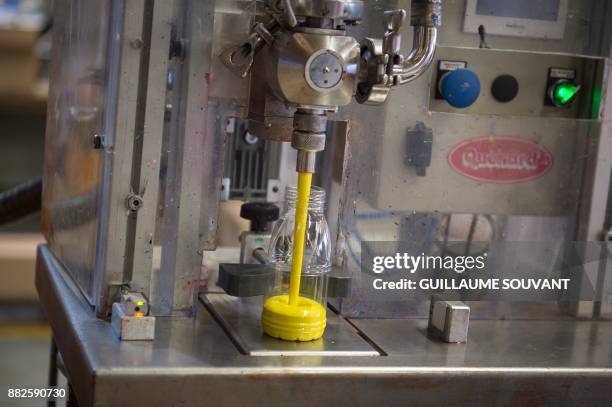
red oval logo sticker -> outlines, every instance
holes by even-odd
[[[448,161],[453,170],[462,175],[481,182],[498,183],[516,183],[534,179],[543,176],[553,167],[553,155],[543,146],[525,139],[516,137],[501,137],[485,137],[470,139],[455,146],[448,155]]]

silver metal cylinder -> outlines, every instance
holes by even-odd
[[[442,0],[412,0],[411,5],[411,25],[414,26],[435,27],[439,27],[441,23]]]
[[[301,172],[315,173],[316,163],[316,152],[307,151],[303,150],[298,150],[296,165],[296,171]]]
[[[307,172],[314,173],[316,160],[316,152],[324,150],[325,145],[327,118],[325,111],[318,109],[312,109],[300,108],[295,112],[293,124],[294,128],[291,141],[292,147],[298,150],[296,169],[299,172]]]
[[[292,147],[299,151],[303,150],[304,151],[315,152],[322,151],[325,147],[325,133],[315,133],[305,132],[294,130],[292,137],[291,143]]]
[[[324,114],[313,114],[309,112],[305,112],[304,110],[299,110],[294,114],[293,125],[295,130],[308,133],[325,133],[326,129],[327,121],[327,116]]]
[[[300,108],[295,112],[293,124],[294,128],[291,141],[292,146],[299,151],[315,152],[322,151],[325,146],[326,127],[327,123],[327,117],[324,111],[317,109],[304,109]]]
[[[363,13],[364,5],[362,0],[292,0],[284,4],[289,3],[293,13],[299,17],[317,17],[334,19],[357,20],[361,18]],[[280,11],[278,6],[279,2],[272,0],[267,0],[268,4],[275,10]]]

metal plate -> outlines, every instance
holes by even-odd
[[[604,344],[612,333],[612,323],[570,320],[562,321],[494,321],[470,320],[467,344],[449,344],[431,338],[427,332],[427,320],[351,319],[355,326],[367,333],[371,338],[391,355],[396,357],[402,355],[408,357],[414,366],[445,366],[450,369],[455,368],[469,369],[490,368],[510,368],[517,371],[532,369],[568,369],[601,368],[609,371],[612,365],[612,348]]]
[[[458,405],[608,405],[612,362],[610,351],[611,323],[599,321],[472,321],[468,345],[451,345],[433,341],[425,336],[426,320],[357,320],[359,326],[386,348],[387,357],[285,356],[255,357],[241,354],[231,343],[228,337],[200,303],[196,318],[167,317],[156,320],[156,341],[122,342],[116,338],[108,322],[98,319],[46,245],[39,248],[36,281],[41,303],[50,323],[79,405],[146,405],[150,407],[176,405],[257,406],[264,401],[267,406],[369,406],[383,404],[387,406],[439,406],[450,401]]]
[[[261,313],[263,300],[261,296],[256,297],[238,298],[223,294],[207,294],[200,297],[204,304],[222,326],[241,353],[252,356],[379,356],[380,352],[373,348],[347,321],[329,309],[327,316],[327,326],[323,338],[315,341],[303,342],[288,342],[266,336],[261,329]]]

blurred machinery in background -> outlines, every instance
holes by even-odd
[[[2,318],[4,322],[22,319],[42,320],[37,303],[37,294],[33,283],[36,257],[35,247],[43,241],[40,231],[40,217],[31,216],[18,222],[13,221],[22,217],[38,212],[41,205],[42,174],[48,80],[46,69],[45,45],[51,45],[44,37],[49,21],[45,0],[16,1],[0,0],[0,115],[2,148],[0,156],[0,278],[3,282],[0,292],[0,299]]]
[[[36,112],[44,112],[47,92],[47,79],[45,67],[44,54],[45,41],[39,39],[49,25],[48,2],[44,0],[1,0],[0,5],[0,51],[3,55],[3,62],[0,66],[0,108],[4,111],[25,113]]]
[[[349,0],[215,1],[107,0],[89,3],[56,0],[51,92],[45,156],[43,222],[48,243],[39,248],[37,287],[76,399],[83,405],[200,403],[247,405],[264,400],[271,405],[399,404],[408,399],[426,405],[452,400],[473,404],[538,401],[541,403],[605,404],[612,360],[608,339],[612,333],[611,270],[604,242],[610,241],[610,177],[612,169],[612,129],[608,104],[611,4],[607,1],[532,0],[526,1],[461,0],[363,1]],[[262,295],[271,278],[263,250],[269,238],[268,225],[278,214],[264,203],[279,203],[287,185],[293,184],[296,162],[298,170],[315,173],[315,183],[326,190],[334,256],[327,331],[321,340],[302,343],[283,342],[262,335],[260,325]],[[379,242],[397,242],[398,250],[419,254],[489,254],[489,266],[505,276],[519,270],[535,276],[552,269],[554,260],[575,256],[572,242],[597,242],[596,262],[573,261],[585,271],[572,289],[594,288],[595,296],[587,301],[439,301],[405,292],[376,290],[361,260]],[[242,209],[253,225],[218,276],[217,211],[220,200],[262,201]],[[429,316],[440,337],[426,336]]]

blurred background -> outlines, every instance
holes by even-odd
[[[16,192],[15,187],[42,175],[48,76],[48,62],[50,47],[49,29],[52,23],[49,12],[53,2],[45,0],[0,0],[0,192],[4,197]],[[47,378],[47,368],[50,340],[50,330],[38,305],[34,281],[36,246],[43,240],[40,229],[40,215],[37,211],[12,222],[6,212],[6,208],[0,205],[0,384],[26,387],[45,386]]]

